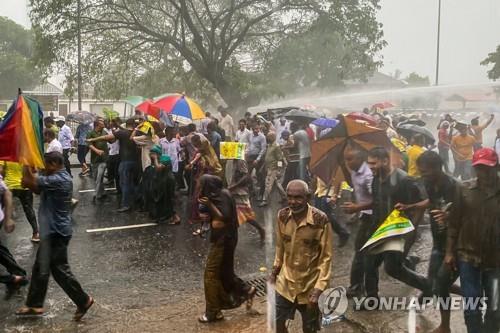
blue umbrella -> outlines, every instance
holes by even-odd
[[[319,118],[315,120],[311,123],[314,125],[325,128],[332,128],[336,127],[339,124],[339,120],[335,119],[325,118]]]

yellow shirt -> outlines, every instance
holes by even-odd
[[[315,288],[323,291],[327,288],[331,274],[331,264],[333,253],[333,232],[328,217],[318,209],[308,205],[308,211],[306,217],[300,221],[295,221],[290,208],[285,208],[279,211],[276,232],[276,253],[274,267],[281,267],[276,279],[276,291],[282,296],[291,302],[297,300],[298,304],[307,304],[310,293]]]
[[[315,178],[317,179],[316,187],[315,196],[319,197],[319,198],[327,196],[333,197],[335,195],[334,192],[334,187],[333,185],[329,186],[328,187],[324,181],[322,181],[319,177]]]
[[[452,137],[451,146],[452,150],[454,154],[456,160],[463,161],[472,160],[473,154],[473,146],[476,141],[475,137],[468,135],[465,136],[459,135]]]
[[[5,176],[4,181],[6,185],[10,190],[17,189],[22,189],[24,188],[21,186],[22,172],[23,167],[20,163],[6,161],[2,163],[4,164]]]
[[[408,175],[412,177],[420,177],[420,174],[416,162],[418,158],[425,150],[424,148],[417,145],[413,145],[407,150],[408,160]]]

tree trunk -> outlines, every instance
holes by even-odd
[[[214,85],[217,90],[230,109],[233,110],[233,113],[246,112],[248,107],[257,105],[260,101],[260,97],[251,95],[244,97],[239,90],[239,89],[232,85],[226,80],[220,76],[214,83]]]

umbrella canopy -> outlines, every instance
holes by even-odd
[[[372,109],[376,109],[376,108],[380,109],[384,109],[391,108],[395,106],[393,103],[386,101],[383,102],[374,104],[373,106],[372,104]]]
[[[427,128],[420,126],[412,124],[402,124],[396,128],[397,132],[404,137],[410,142],[411,138],[415,135],[417,134],[421,134],[425,139],[425,141],[426,145],[430,145],[434,144],[435,140],[434,135]]]
[[[201,107],[193,100],[182,94],[168,94],[168,95],[154,102],[154,106],[158,107],[172,116],[173,120],[183,124],[187,124],[192,122],[193,120],[197,120],[204,119],[205,115]]]
[[[339,120],[335,119],[327,118],[318,118],[311,123],[319,127],[328,128],[332,128],[336,127],[339,123]]]
[[[66,117],[66,121],[73,121],[79,123],[89,124],[93,122],[96,118],[96,115],[87,111],[78,111],[70,113]]]
[[[337,119],[341,122],[322,138],[317,141],[312,143],[311,152],[310,171],[321,179],[326,183],[331,185],[333,181],[337,184],[344,180],[350,180],[350,173],[344,161],[344,151],[351,146],[366,151],[379,146],[384,147],[390,151],[392,161],[394,165],[401,165],[401,156],[399,151],[391,142],[384,131],[375,127],[369,125],[365,122],[342,115]]]
[[[145,100],[145,98],[141,96],[129,96],[124,98],[125,102],[135,107],[140,104]]]
[[[325,116],[324,114],[317,111],[309,110],[297,109],[293,109],[288,112],[284,114],[284,117],[290,120],[298,122],[310,122],[316,119],[320,118],[324,118]]]
[[[377,124],[377,119],[371,115],[360,112],[353,112],[346,114],[345,117],[356,120],[364,121],[365,122],[369,125],[374,126]]]

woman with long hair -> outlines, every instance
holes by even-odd
[[[238,308],[243,302],[247,302],[247,310],[251,308],[254,297],[257,289],[248,285],[234,273],[234,254],[238,239],[238,221],[235,203],[229,191],[223,188],[223,183],[220,177],[209,175],[202,175],[200,179],[200,195],[198,202],[208,210],[210,225],[210,247],[205,268],[204,279],[204,286],[206,305],[205,313],[197,319],[202,323],[206,323],[223,320],[222,310]]]
[[[190,214],[190,223],[201,223],[197,201],[199,196],[200,190],[199,180],[202,175],[207,174],[211,175],[222,176],[223,169],[213,149],[207,139],[202,139],[200,135],[195,135],[190,139],[193,145],[197,150],[196,155],[186,167],[191,172],[193,184],[193,189],[188,207]],[[192,234],[195,235],[201,235],[201,227]]]

